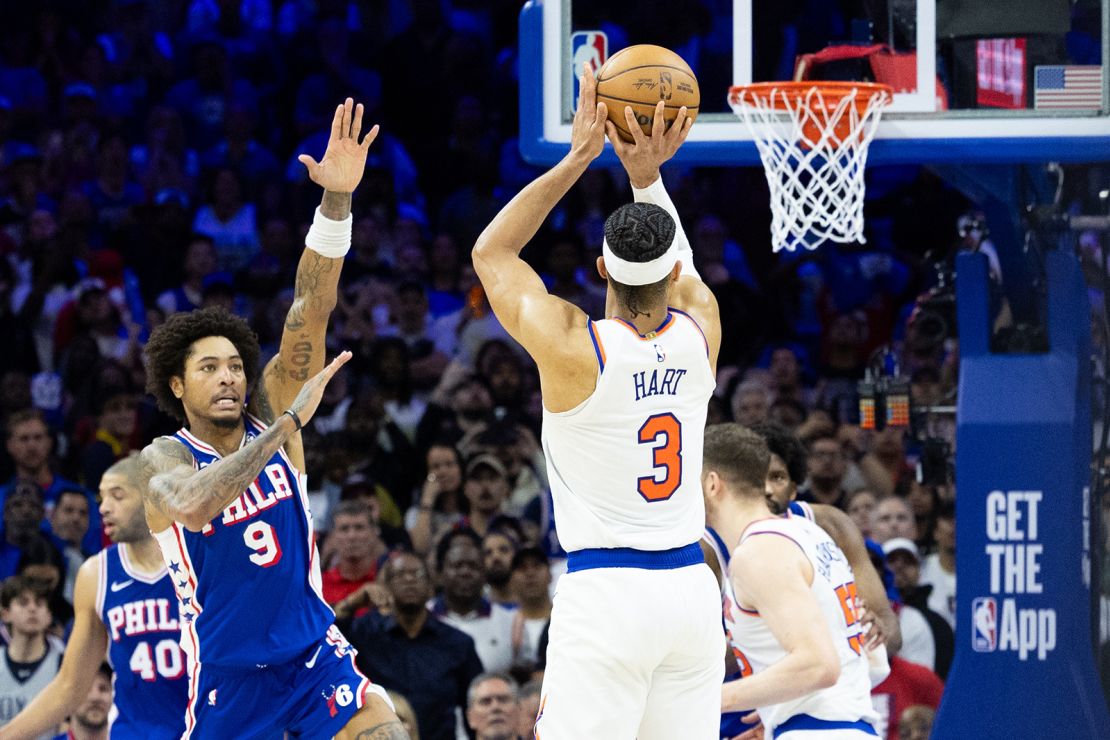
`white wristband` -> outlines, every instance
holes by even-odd
[[[330,258],[343,258],[350,250],[353,218],[350,213],[344,220],[332,220],[323,215],[319,207],[315,211],[314,219],[305,239],[305,245],[322,256]]]

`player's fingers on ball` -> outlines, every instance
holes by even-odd
[[[685,123],[687,119],[687,110],[685,106],[681,106],[670,127],[667,131],[668,136],[675,138],[681,136],[685,128]]]
[[[602,102],[596,103],[596,110],[594,122],[595,127],[603,126],[607,122],[608,110],[606,103]]]
[[[626,106],[624,112],[625,119],[629,129],[629,131],[633,138],[636,145],[643,143],[646,139],[633,111],[630,106]]]
[[[664,120],[665,106],[665,102],[661,100],[656,104],[653,116],[652,139],[662,140],[666,126]]]
[[[624,143],[620,138],[615,125],[609,120],[605,120],[605,126],[606,134],[618,156],[622,155],[624,151]]]

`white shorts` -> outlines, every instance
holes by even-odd
[[[671,569],[601,568],[571,572],[561,577],[555,594],[536,736],[539,740],[718,740],[725,646],[721,618],[721,598],[716,580],[707,565],[699,564]]]

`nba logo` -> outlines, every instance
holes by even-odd
[[[980,597],[973,600],[972,609],[973,623],[972,636],[973,650],[980,652],[993,652],[996,648],[996,637],[997,609],[996,600],[992,597]]]
[[[571,78],[573,82],[573,97],[576,106],[579,92],[579,78],[582,73],[582,64],[588,62],[595,75],[607,59],[608,37],[603,31],[585,31],[572,33],[571,38]]]

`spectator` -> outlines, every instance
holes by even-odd
[[[519,724],[519,686],[515,680],[506,674],[498,672],[487,672],[476,677],[471,683],[467,693],[466,719],[474,734],[475,740],[518,740],[517,728]]]
[[[462,528],[447,533],[437,545],[436,560],[438,564],[442,594],[431,602],[430,610],[441,620],[467,634],[473,639],[476,650],[485,670],[491,672],[506,672],[511,667],[514,656],[514,628],[516,611],[501,604],[491,602],[483,596],[485,581],[480,539],[470,528]]]
[[[62,636],[67,631],[73,618],[74,612],[71,603],[64,595],[66,571],[66,562],[60,551],[43,537],[32,538],[23,548],[16,569],[17,575],[27,578],[34,584],[47,589],[48,599],[48,606],[53,617],[50,631]]]
[[[0,579],[16,574],[23,549],[33,541],[44,539],[40,527],[45,511],[41,490],[31,481],[19,480],[9,488],[3,501],[3,526],[4,540],[0,545]]]
[[[768,367],[776,400],[791,400],[801,404],[803,408],[813,406],[815,399],[815,395],[812,390],[804,387],[802,383],[802,366],[799,354],[802,350],[793,346],[779,345],[771,350]]]
[[[260,251],[255,205],[244,201],[241,181],[233,169],[221,169],[211,179],[208,204],[198,209],[193,225],[194,231],[211,238],[215,248],[220,269],[233,273],[245,267]]]
[[[534,729],[539,712],[541,699],[542,681],[530,680],[521,687],[519,693],[519,707],[517,733],[519,738],[529,738],[535,735]]]
[[[493,410],[492,399],[488,387],[479,376],[470,372],[462,364],[453,363],[445,372],[417,431],[417,446],[425,445],[432,439],[441,438],[456,441],[483,430]]]
[[[66,563],[66,575],[64,581],[64,593],[66,600],[72,602],[75,579],[78,569],[88,555],[82,548],[82,543],[88,532],[90,520],[90,499],[84,490],[72,489],[60,493],[49,520],[54,545],[62,552]]]
[[[519,546],[516,540],[510,534],[494,528],[482,539],[482,551],[488,591],[488,597],[492,602],[505,605],[516,605],[516,597],[513,591],[511,581],[513,560]]]
[[[387,418],[381,395],[376,391],[367,389],[359,392],[346,413],[344,431],[346,448],[351,455],[348,470],[349,474],[361,474],[381,487],[386,495],[382,505],[383,522],[393,526],[401,524],[401,513],[409,506],[414,482],[412,472],[415,464],[413,447],[401,430]]]
[[[167,317],[174,313],[194,310],[202,305],[203,297],[204,279],[215,272],[217,265],[215,247],[211,237],[197,233],[191,240],[186,250],[183,267],[184,279],[178,287],[163,292],[157,299],[157,304]]]
[[[912,705],[904,709],[900,715],[898,725],[898,740],[929,740],[936,712],[934,708],[923,705]]]
[[[429,302],[425,287],[420,283],[413,281],[405,281],[398,286],[390,324],[381,331],[381,336],[395,336],[403,340],[408,348],[411,380],[417,390],[429,390],[435,386],[447,365],[449,358],[437,349],[431,334],[433,320],[429,314]]]
[[[480,536],[485,536],[503,518],[512,518],[504,513],[504,507],[510,491],[510,487],[507,470],[500,460],[492,454],[484,453],[470,459],[467,465],[464,487],[464,494],[469,504],[469,511],[464,521]]]
[[[891,672],[884,681],[872,689],[872,703],[880,718],[875,727],[879,737],[888,740],[899,740],[899,720],[906,708],[917,705],[923,705],[935,711],[939,706],[944,687],[943,682],[928,668],[908,661],[896,655],[892,655],[890,659]]]
[[[525,547],[516,553],[513,559],[512,576],[512,586],[520,607],[514,626],[513,643],[517,646],[514,672],[529,677],[539,663],[539,639],[549,623],[553,604],[550,593],[552,579],[549,559],[540,547]]]
[[[913,476],[913,469],[906,463],[904,442],[905,430],[900,427],[888,426],[874,434],[870,452],[866,453],[860,461],[860,469],[867,481],[869,487],[881,496],[893,494],[897,490],[904,490],[905,486]]]
[[[956,595],[955,550],[955,508],[953,504],[947,503],[939,508],[936,519],[935,534],[937,548],[936,552],[925,557],[921,567],[921,583],[933,587],[928,599],[929,607],[945,618],[951,627],[955,629]]]
[[[847,469],[847,462],[840,443],[833,434],[821,434],[809,440],[808,479],[804,488],[798,491],[798,499],[810,503],[818,503],[840,507],[844,506],[847,493],[843,487],[843,483]]]
[[[138,423],[137,412],[138,402],[135,394],[128,388],[103,389],[93,401],[98,411],[98,423],[93,440],[81,452],[83,480],[92,490],[98,488],[101,476],[112,464],[140,448],[137,438]]]
[[[504,421],[489,424],[487,428],[475,436],[466,450],[471,455],[490,454],[501,460],[511,489],[505,508],[518,517],[534,505],[538,497],[547,494],[546,461],[540,446],[531,430],[525,424],[511,424]]]
[[[81,485],[55,474],[51,458],[53,438],[39,410],[28,409],[14,413],[8,419],[7,451],[15,467],[15,475],[6,485],[0,488],[0,502],[3,502],[18,480],[33,482],[41,493],[42,502],[46,510],[52,510],[62,490],[85,490]],[[83,542],[84,551],[91,554],[101,549],[99,513],[90,507],[90,526]]]
[[[113,701],[113,683],[112,670],[107,663],[102,663],[89,691],[84,701],[79,704],[70,717],[68,734],[59,737],[69,740],[108,740],[110,727],[110,713]]]
[[[937,511],[940,505],[940,496],[936,486],[928,485],[918,482],[915,477],[910,483],[907,500],[913,510],[918,538],[918,544],[924,547],[931,547],[935,541],[935,528]]]
[[[875,506],[872,525],[873,539],[881,544],[892,538],[900,537],[917,540],[916,528],[911,507],[905,499],[892,495],[881,499]]]
[[[4,580],[0,590],[0,619],[10,627],[10,639],[4,650],[4,660],[0,660],[0,726],[5,725],[45,687],[57,673],[61,661],[62,649],[55,641],[48,639],[47,632],[53,619],[49,609],[47,590],[26,577],[13,576]],[[45,740],[49,740],[50,735],[44,735]]]
[[[217,144],[225,126],[225,118],[233,103],[244,106],[249,110],[258,110],[258,97],[254,87],[248,80],[230,75],[226,50],[217,40],[210,38],[198,43],[194,50],[194,76],[177,83],[166,94],[165,103],[180,112],[186,123],[188,141],[201,152]]]
[[[369,360],[378,391],[382,396],[387,417],[402,432],[410,443],[415,440],[417,426],[426,409],[426,404],[422,397],[415,392],[411,370],[410,351],[408,346],[402,339],[395,337],[382,337],[374,342],[371,356]]]
[[[883,546],[886,563],[894,575],[894,582],[901,597],[902,605],[899,611],[899,620],[904,636],[901,654],[904,659],[924,665],[932,670],[943,680],[947,677],[955,649],[952,629],[944,617],[931,608],[928,602],[932,587],[919,583],[920,567],[920,555],[914,543],[908,539],[899,537],[888,540]]]
[[[865,488],[854,491],[846,497],[845,502],[846,511],[865,538],[872,539],[872,526],[876,505],[876,495],[871,491]]]
[[[375,581],[381,566],[388,556],[388,551],[380,536],[380,530],[369,507],[365,503],[355,500],[346,500],[339,503],[332,516],[332,527],[329,538],[334,544],[337,561],[336,565],[323,573],[323,595],[327,604],[335,604],[344,599],[363,585]]]
[[[337,623],[358,651],[357,664],[361,671],[383,687],[401,692],[413,704],[423,740],[450,740],[454,738],[455,712],[466,706],[466,694],[469,683],[483,670],[472,639],[464,633],[439,621],[425,606],[433,591],[426,565],[416,556],[406,553],[396,553],[386,562],[381,574],[383,584],[392,598],[392,614],[373,612],[355,620],[337,619]]]
[[[414,551],[419,554],[425,554],[430,551],[432,543],[439,533],[462,520],[464,506],[462,457],[455,446],[447,442],[440,442],[432,445],[425,455],[427,473],[415,506],[410,507],[405,517],[405,524],[411,535]]]
[[[773,398],[771,393],[763,383],[753,380],[746,380],[738,385],[731,398],[731,407],[734,420],[743,426],[750,427],[766,421]]]
[[[339,501],[354,501],[363,503],[370,510],[371,518],[380,531],[380,538],[387,548],[411,549],[411,542],[405,529],[397,524],[401,519],[399,511],[384,488],[360,474],[354,474],[347,478],[340,492]]]

